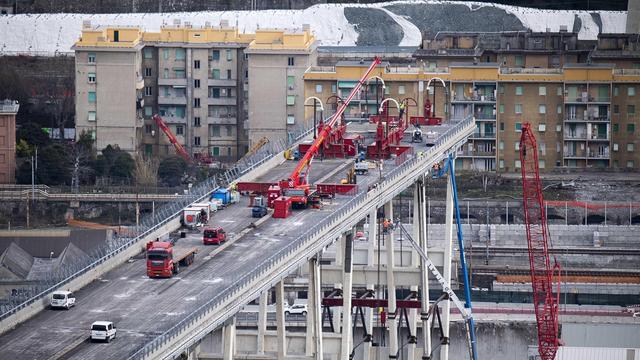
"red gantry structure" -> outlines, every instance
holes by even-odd
[[[559,332],[558,324],[559,278],[555,296],[554,293],[553,272],[560,273],[560,267],[556,262],[552,269],[548,252],[549,244],[549,238],[542,189],[540,181],[536,140],[529,124],[525,123],[522,127],[522,132],[520,140],[520,156],[523,187],[523,200],[529,256],[534,308],[536,317],[538,334],[538,350],[542,360],[554,360],[559,344],[558,336]]]

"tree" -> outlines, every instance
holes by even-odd
[[[31,161],[29,160],[30,161],[25,161],[21,163],[18,167],[16,171],[16,182],[19,184],[31,184],[32,182],[32,174]]]
[[[97,157],[96,159],[95,166],[96,175],[101,176],[107,176],[121,181],[130,179],[132,177],[135,165],[134,161],[130,154],[122,150],[116,145],[107,145]]]
[[[187,165],[186,161],[182,158],[178,156],[172,156],[167,158],[160,162],[158,169],[158,176],[162,182],[168,186],[176,186],[180,185],[182,177],[183,177],[187,169]]]
[[[134,175],[136,180],[136,184],[140,186],[156,186],[158,178],[158,168],[159,164],[157,160],[153,158],[145,158],[138,154],[135,157],[135,162]]]
[[[133,174],[135,163],[133,159],[129,153],[123,151],[117,155],[110,170],[110,175],[116,178],[123,179],[131,179]]]
[[[72,158],[68,147],[62,144],[53,144],[45,147],[39,152],[38,163],[38,170],[37,175],[38,179],[38,183],[49,185],[56,185],[71,184],[72,168]]]
[[[41,148],[46,146],[50,144],[51,140],[48,135],[44,132],[38,124],[31,122],[23,124],[17,131],[16,138],[17,144],[22,140],[26,141],[29,145],[34,146]]]

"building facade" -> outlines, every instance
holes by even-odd
[[[217,27],[196,27],[178,22],[164,27],[158,32],[145,32],[138,28],[125,28],[117,27],[93,28],[86,23],[81,39],[73,46],[76,53],[76,124],[78,136],[84,131],[92,132],[99,150],[110,144],[116,144],[123,150],[157,156],[173,155],[174,149],[168,138],[154,122],[153,115],[158,113],[171,131],[192,157],[208,155],[221,162],[233,162],[247,152],[252,134],[249,129],[267,128],[270,139],[286,136],[288,114],[300,119],[297,123],[302,125],[303,105],[300,99],[288,106],[289,94],[283,95],[274,90],[278,82],[285,84],[293,83],[294,90],[282,89],[302,98],[302,76],[315,49],[315,39],[308,28],[295,34],[279,30],[260,30],[255,34],[242,34],[224,21]],[[262,85],[256,91],[255,112],[251,113],[249,73]],[[266,106],[282,102],[281,112],[273,112]],[[298,66],[286,65],[289,57],[296,57]],[[254,69],[250,71],[250,52],[254,62]],[[265,134],[258,132],[256,140]]]
[[[11,184],[15,183],[16,160],[16,115],[19,109],[17,101],[5,100],[0,102],[0,184]]]
[[[426,97],[436,106],[436,115],[451,120],[474,116],[478,128],[458,154],[458,166],[464,169],[509,172],[520,171],[519,142],[522,125],[527,122],[532,125],[539,143],[539,166],[543,172],[557,168],[610,168],[624,170],[637,170],[640,166],[637,108],[640,104],[640,48],[628,34],[602,34],[597,42],[581,42],[573,32],[550,33],[510,32],[506,33],[441,33],[414,52],[415,63],[408,65],[380,66],[374,75],[385,80],[385,96],[400,100],[409,98],[408,114],[422,116]],[[332,66],[312,67],[305,74],[305,96],[317,95],[324,100],[341,93],[343,85],[357,80],[362,75],[363,65],[356,62],[342,61]],[[369,108],[362,106],[363,100],[357,97],[348,111],[354,115]],[[374,95],[375,89],[370,86],[365,91]]]

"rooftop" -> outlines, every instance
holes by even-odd
[[[2,101],[0,101],[0,113],[17,113],[19,109],[19,106],[18,101],[10,100],[6,99]]]

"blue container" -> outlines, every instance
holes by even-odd
[[[222,188],[213,192],[211,199],[217,199],[221,200],[224,205],[225,205],[229,204],[231,199],[231,195],[229,191],[225,188],[223,190]]]

